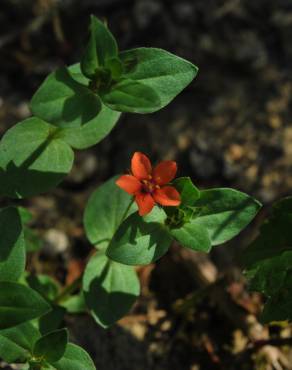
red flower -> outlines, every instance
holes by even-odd
[[[150,161],[148,157],[142,153],[138,152],[135,152],[131,161],[131,167],[132,175],[123,175],[115,182],[119,187],[128,193],[134,196],[139,209],[139,214],[142,216],[148,214],[153,208],[156,202],[157,203],[163,206],[177,206],[181,204],[180,195],[176,189],[172,186],[166,185],[175,177],[177,170],[177,164],[173,161],[162,161],[153,169]]]

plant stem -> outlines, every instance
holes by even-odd
[[[64,288],[62,292],[54,299],[54,303],[59,303],[67,299],[71,294],[72,293],[80,286],[82,279],[82,275],[77,278],[70,284]]]
[[[134,198],[132,198],[132,199],[125,211],[122,217],[122,219],[120,223],[121,224],[123,222],[127,215],[134,202]]]

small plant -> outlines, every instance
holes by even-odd
[[[26,254],[38,248],[33,232],[26,226],[31,216],[26,209],[14,205],[13,199],[25,198],[48,191],[58,185],[70,171],[74,160],[74,149],[84,149],[96,144],[109,134],[117,122],[121,112],[140,113],[151,113],[163,108],[193,80],[197,73],[196,66],[164,50],[152,48],[141,48],[120,52],[114,37],[103,23],[92,16],[89,41],[80,64],[61,68],[49,75],[34,95],[31,102],[32,117],[17,124],[5,133],[0,143],[0,195],[10,199],[11,205],[0,210],[0,356],[6,363],[22,363],[23,369],[91,370],[96,368],[88,354],[81,348],[68,341],[68,333],[63,324],[65,314],[84,312],[91,314],[97,323],[105,328],[113,324],[128,312],[140,293],[139,282],[133,266],[152,263],[164,255],[174,240],[183,246],[198,251],[208,252],[215,246],[233,238],[253,219],[260,207],[259,202],[245,194],[229,188],[199,190],[188,177],[175,178],[177,167],[174,161],[164,161],[153,168],[147,156],[141,153],[134,153],[132,160],[132,173],[118,176],[107,181],[92,194],[85,209],[84,224],[87,237],[96,252],[92,254],[82,276],[63,288],[51,277],[44,275],[33,275],[25,271]]]

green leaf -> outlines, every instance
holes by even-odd
[[[106,248],[121,223],[130,215],[138,209],[133,202],[133,198],[118,187],[115,183],[118,177],[118,176],[109,180],[102,185],[92,194],[87,203],[84,215],[84,223],[86,235],[90,242],[100,248]]]
[[[125,72],[122,77],[136,81],[148,86],[155,91],[159,98],[160,102],[159,106],[153,106],[153,109],[147,112],[153,112],[162,108],[168,104],[172,100],[190,83],[197,74],[198,68],[189,62],[162,49],[150,48],[139,48],[122,52],[119,55],[124,67]]]
[[[108,59],[106,62],[106,66],[110,71],[112,80],[117,81],[119,80],[123,72],[123,65],[119,58],[115,57],[114,58]]]
[[[291,287],[292,281],[292,237],[291,233],[292,223],[292,197],[287,197],[275,203],[273,206],[271,215],[264,222],[260,229],[260,233],[256,239],[252,242],[244,253],[243,259],[245,266],[245,273],[249,281],[249,285],[250,289],[263,293],[267,298],[261,318],[262,322],[292,320],[292,291]]]
[[[182,178],[177,178],[173,183],[174,186],[178,191],[180,193],[182,206],[183,205],[190,206],[192,206],[196,200],[200,198],[200,192],[198,188],[194,185],[189,177],[180,177]]]
[[[212,189],[200,191],[194,186],[189,178],[180,178],[175,181],[174,185],[181,194],[182,204],[177,210],[170,207],[166,209],[168,216],[167,223],[171,235],[183,246],[198,251],[210,252],[211,247],[225,242],[231,239],[235,236],[254,218],[260,207],[260,203],[247,195],[238,191],[231,189]]]
[[[31,212],[25,208],[21,207],[18,207],[18,211],[19,211],[23,226],[23,230],[25,242],[25,248],[27,253],[32,252],[34,252],[38,250],[43,246],[43,242],[35,230],[31,229],[28,225],[32,220],[33,216]]]
[[[40,335],[37,329],[29,322],[7,329],[0,331],[0,358],[1,358],[8,363],[19,362],[25,362],[31,355],[33,347],[35,342],[39,339]]]
[[[292,272],[291,268],[286,270],[285,277],[281,283],[278,287],[278,291],[273,294],[269,296],[266,302],[262,313],[260,317],[261,322],[265,324],[274,321],[283,321],[287,320],[287,321],[291,322],[292,317],[291,316],[292,304],[291,293],[292,276]],[[291,252],[290,254],[290,263],[291,261]],[[272,273],[274,277],[276,273]],[[269,272],[274,271],[270,269]],[[274,262],[273,264],[272,269],[274,266]]]
[[[283,321],[287,320],[291,322],[292,318],[291,311],[292,313],[292,292],[291,288],[292,280],[292,268],[291,270],[292,255],[291,251],[282,253],[282,255],[265,260],[258,264],[255,273],[250,275],[247,272],[247,276],[250,280],[249,288],[255,291],[262,292],[267,297],[262,314],[261,314],[260,319],[262,323],[267,323],[273,321]]]
[[[37,274],[39,275],[28,275],[26,278],[27,281],[29,286],[40,294],[44,298],[47,300],[51,301],[55,299],[59,291],[59,284],[51,277],[47,275],[41,274]]]
[[[173,239],[169,233],[167,228],[164,224],[166,218],[166,214],[162,209],[155,207],[149,216],[143,218],[136,213],[133,214],[124,221],[118,229],[110,243],[106,253],[107,253],[108,257],[117,262],[128,265],[144,265],[155,261],[166,253]]]
[[[69,128],[62,128],[59,132],[58,136],[75,149],[85,149],[98,143],[108,135],[117,123],[120,116],[120,112],[114,111],[102,104],[101,109],[97,115],[91,120],[87,123],[79,127]]]
[[[86,268],[83,280],[83,290],[86,304],[97,323],[103,327],[108,327],[124,316],[130,309],[139,295],[140,291],[139,282],[135,271],[132,266],[127,266],[111,261],[101,252],[99,252],[91,258]]]
[[[20,207],[17,207],[19,214],[21,218],[22,224],[25,225],[32,221],[33,220],[33,216],[31,212],[27,209],[23,207],[19,206]]]
[[[60,305],[65,308],[67,312],[72,314],[85,313],[87,309],[86,310],[86,306],[83,294],[78,294],[76,295],[70,296],[66,301],[60,302]]]
[[[102,94],[101,98],[104,104],[105,104],[110,108],[114,110],[122,112],[141,113],[150,113],[159,110],[160,106],[161,106],[160,99],[155,90],[145,84],[129,79],[125,79],[112,86],[108,92]]]
[[[66,348],[66,350],[64,356],[57,362],[53,364],[54,368],[57,370],[96,370],[96,369],[93,362],[88,354],[81,348],[71,343],[69,343]]]
[[[26,248],[26,252],[28,253],[35,252],[41,249],[43,246],[44,241],[42,240],[35,230],[33,230],[28,227],[24,226],[24,236]]]
[[[77,82],[82,85],[88,87],[90,83],[90,80],[85,76],[83,75],[81,70],[80,63],[76,63],[67,67],[71,77]]]
[[[182,227],[170,229],[171,235],[183,246],[192,249],[196,251],[209,252],[212,246],[209,234],[207,229],[200,225],[196,221],[186,222]]]
[[[89,78],[94,78],[97,68],[101,66],[105,66],[107,60],[118,56],[118,49],[116,41],[113,35],[108,29],[105,24],[100,21],[95,17],[91,16],[90,34],[90,38],[83,57],[81,63],[81,68],[84,75]]]
[[[65,308],[58,305],[53,304],[52,306],[52,310],[46,314],[39,318],[39,327],[40,331],[43,335],[56,330],[59,329],[63,321],[64,317],[66,313],[66,309]]]
[[[30,288],[14,282],[0,282],[0,329],[5,329],[14,326],[41,316],[50,311],[50,307],[46,301],[36,292]]]
[[[280,255],[285,251],[292,250],[292,235],[291,231],[292,227],[292,197],[287,197],[273,204],[272,212],[262,225],[260,229],[260,234],[249,246],[246,250],[243,257],[244,259],[244,263],[247,268],[251,268],[259,262]]]
[[[57,330],[47,334],[39,339],[34,346],[33,353],[34,357],[38,358],[42,358],[51,363],[55,362],[61,359],[65,352],[68,341],[68,333],[66,329],[60,329],[62,330]]]
[[[33,117],[19,123],[6,132],[1,141],[0,146],[0,194],[15,198],[29,197],[33,195],[48,191],[56,186],[68,173],[71,169],[73,163],[74,155],[72,149],[63,141],[55,137],[56,129],[52,126],[44,122],[37,118]]]
[[[73,79],[69,71],[66,67],[62,67],[49,75],[34,95],[31,101],[31,110],[34,115],[56,126],[66,128],[79,127],[87,123],[97,116],[101,109],[101,104],[99,98],[88,88]]]
[[[25,270],[25,248],[24,237],[22,227],[21,218],[18,209],[13,207],[9,207],[4,209],[0,210],[0,281],[17,281]]]
[[[72,148],[77,149],[84,149],[94,145],[101,141],[105,137],[108,135],[116,124],[120,116],[120,112],[114,111],[108,108],[103,104],[101,104],[101,108],[97,115],[85,124],[77,127],[65,127],[59,128],[57,137],[69,144]],[[80,64],[78,63],[67,68],[72,78],[79,83],[83,85],[88,86],[90,81],[83,75],[80,69]]]
[[[200,198],[192,205],[193,213],[193,219],[195,219],[197,223],[207,229],[213,246],[216,245],[221,244],[231,239],[235,236],[250,223],[260,209],[261,205],[258,201],[248,195],[233,189],[224,188],[220,189],[213,189],[205,190],[200,192]]]

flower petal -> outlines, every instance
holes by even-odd
[[[163,206],[176,206],[180,205],[181,201],[181,198],[179,193],[174,187],[170,186],[165,186],[165,187],[158,189],[153,193],[153,197],[155,201],[156,202]]]
[[[123,175],[115,182],[117,183],[115,184],[128,193],[132,195],[136,193],[141,189],[142,185],[139,180],[135,177],[131,175]]]
[[[153,178],[157,185],[164,185],[168,183],[175,177],[177,170],[177,166],[176,162],[172,161],[162,161],[154,168],[153,173]]]
[[[146,215],[146,214],[150,213],[153,208],[155,204],[153,197],[148,193],[143,193],[141,192],[136,195],[135,200],[138,206],[139,210],[139,215],[142,216]]]
[[[134,176],[141,180],[144,179],[148,179],[152,172],[152,168],[151,163],[148,157],[142,153],[140,152],[135,152],[132,158],[131,163],[131,169]]]

